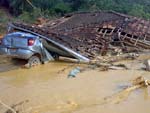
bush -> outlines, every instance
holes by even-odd
[[[41,10],[39,9],[35,9],[31,12],[24,11],[21,15],[19,15],[18,19],[24,22],[31,23],[32,23],[38,18],[42,16],[43,16],[43,14]]]

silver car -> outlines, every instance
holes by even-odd
[[[28,33],[20,32],[12,32],[14,33],[10,33],[5,36],[4,37],[0,42],[0,53],[1,55],[5,55],[16,58],[24,59],[28,60],[28,64],[32,65],[31,66],[39,64],[42,62],[43,62],[48,58],[48,54],[46,50],[44,49],[40,38],[39,37]],[[49,57],[50,59],[50,56]]]
[[[76,59],[79,61],[85,62],[89,62],[89,59],[83,56],[78,53],[71,50],[72,49],[67,48],[59,43],[56,42],[52,40],[51,39],[38,34],[36,34],[32,32],[32,35],[31,33],[23,32],[14,32],[7,34],[0,42],[0,55],[6,55],[15,58],[24,59],[28,60],[28,63],[30,67],[31,67],[38,64],[43,63],[54,60],[59,59],[59,56],[67,57]]]

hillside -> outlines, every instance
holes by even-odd
[[[67,13],[79,11],[86,11],[105,10],[114,10],[114,11],[122,13],[139,17],[142,17],[148,19],[150,18],[150,10],[149,5],[150,7],[150,1],[148,0],[123,0],[125,1],[119,0],[43,0],[45,1],[41,0],[0,0],[0,6],[6,7],[11,13],[12,14],[16,16],[19,16],[23,14],[25,16],[26,14],[26,18],[31,16],[34,17],[42,16],[46,17],[53,16],[62,16]]]
[[[1,7],[0,10],[0,34],[2,34],[6,32],[7,23],[13,19],[13,18],[9,12],[8,9],[7,9],[3,7]],[[1,37],[1,36],[0,35],[0,37]]]
[[[148,0],[123,0],[125,1],[119,0],[43,0],[0,0],[0,32],[3,32],[3,29],[5,29],[6,25],[7,22],[13,19],[14,20],[19,20],[23,21],[27,23],[33,23],[37,18],[42,17],[50,19],[56,17],[64,16],[65,14],[74,12],[87,11],[96,11],[107,10],[111,10],[125,14],[143,18],[149,20],[150,18],[150,10],[149,5],[150,7],[150,1]]]

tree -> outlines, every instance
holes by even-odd
[[[137,17],[144,16],[144,12],[143,7],[144,6],[136,4],[134,5],[133,6],[130,12],[128,13],[134,16],[139,16]]]
[[[64,3],[65,2],[61,2],[55,5],[57,6],[54,7],[54,11],[58,14],[62,16],[66,13],[70,12],[71,10],[70,6],[69,5]]]
[[[11,11],[11,13],[13,13],[15,15],[19,15],[20,14],[24,11],[31,11],[32,7],[28,4],[26,0],[8,0],[9,2],[10,9],[13,9],[9,11]]]
[[[11,13],[18,16],[23,13],[26,12],[32,13],[36,10],[31,5],[32,4],[44,14],[49,15],[64,15],[65,13],[77,11],[84,11],[103,10],[113,10],[118,12],[132,15],[146,18],[150,18],[150,1],[148,0],[109,0],[29,0],[31,3],[31,4],[26,0],[0,0],[0,5],[4,6],[8,8],[9,8]]]

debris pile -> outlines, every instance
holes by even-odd
[[[150,58],[148,61],[147,59],[144,63],[146,67],[146,70],[149,71],[150,71]]]
[[[94,59],[95,58],[99,55],[106,55],[108,51],[114,51],[114,46],[119,46],[123,51],[127,51],[131,48],[137,50],[150,49],[150,21],[147,21],[142,19],[129,16],[111,11],[108,11],[104,12],[84,12],[72,14],[69,14],[61,18],[55,20],[47,21],[46,23],[38,25],[31,25],[20,23],[11,23],[14,25],[31,31],[40,34],[49,38],[82,55],[90,59]]]
[[[142,76],[140,76],[136,78],[133,80],[131,87],[130,85],[126,88],[119,92],[111,96],[105,97],[103,103],[103,104],[106,103],[110,103],[117,104],[127,99],[130,93],[138,89],[143,88],[148,88],[146,87],[150,86],[150,81]]]

